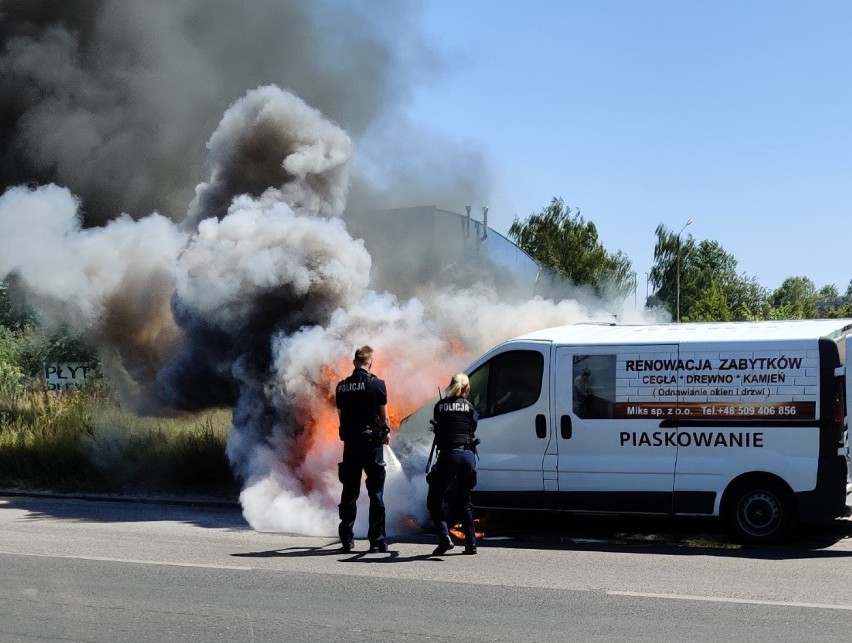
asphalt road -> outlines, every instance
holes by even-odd
[[[852,632],[852,521],[839,521],[779,547],[738,547],[711,523],[601,519],[556,519],[546,516],[496,516],[481,524],[486,533],[477,556],[456,555],[460,547],[440,558],[430,557],[434,540],[425,534],[393,542],[387,554],[368,554],[363,540],[351,554],[339,553],[334,539],[255,532],[246,526],[237,507],[21,497],[0,497],[0,641],[664,641],[846,641]]]

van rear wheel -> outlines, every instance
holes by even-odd
[[[754,480],[740,487],[734,493],[730,507],[729,517],[736,534],[745,541],[753,543],[765,543],[779,540],[786,534],[792,522],[793,506],[789,494],[776,482]]]

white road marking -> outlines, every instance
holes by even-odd
[[[25,556],[34,557],[57,558],[98,561],[107,562],[130,563],[150,565],[202,568],[230,570],[239,570],[248,571],[256,569],[250,566],[223,565],[209,564],[184,563],[169,561],[145,560],[105,557],[73,555],[45,554],[23,553],[18,552],[0,551],[0,555]]]
[[[744,599],[720,597],[653,593],[622,591],[606,591],[606,594],[614,596],[626,596],[648,598],[653,598],[694,601],[759,605],[791,607],[818,609],[827,609],[852,611],[852,605],[845,605],[810,603],[752,599]]]

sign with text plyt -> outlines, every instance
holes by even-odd
[[[44,377],[49,390],[56,391],[68,390],[81,387],[85,383],[87,379],[94,377],[97,372],[97,368],[94,364],[45,362],[44,365]]]

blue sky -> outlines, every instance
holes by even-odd
[[[738,269],[773,290],[788,276],[808,276],[819,286],[835,284],[843,293],[852,276],[849,252],[852,225],[852,2],[682,1],[575,0],[562,2],[539,0],[433,0],[426,4],[423,27],[428,41],[442,50],[448,63],[444,74],[417,89],[409,116],[436,132],[485,150],[494,173],[494,187],[488,205],[490,226],[505,234],[515,215],[524,218],[559,196],[597,225],[600,240],[609,251],[621,250],[631,257],[643,295],[646,273],[652,265],[656,226],[662,223],[675,232],[692,219],[684,234],[717,241],[739,261]]]

